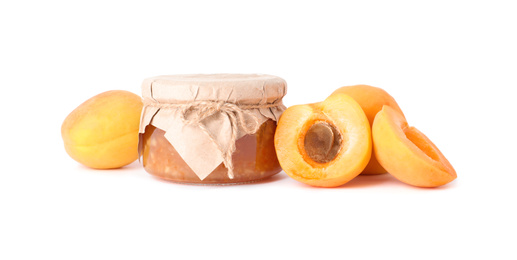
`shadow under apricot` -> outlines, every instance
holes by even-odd
[[[390,186],[395,187],[397,186],[403,188],[409,188],[423,190],[444,190],[452,188],[455,186],[455,180],[451,183],[442,186],[436,187],[418,187],[407,184],[400,181],[390,174],[386,172],[385,174],[373,175],[365,175],[361,174],[349,182],[337,188],[361,188],[373,186]]]
[[[143,168],[142,164],[137,161],[135,161],[125,166],[124,166],[116,168],[109,168],[105,169],[93,168],[86,166],[80,163],[78,163],[77,167],[80,169],[85,170],[103,172],[121,172],[129,170],[132,170],[140,168],[143,170]]]
[[[395,178],[389,174],[385,173],[386,174],[370,175],[366,175],[362,174],[356,177],[347,183],[339,187],[340,188],[360,188],[373,186],[390,185],[405,185],[399,181]]]

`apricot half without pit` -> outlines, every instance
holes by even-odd
[[[454,168],[431,140],[414,127],[410,127],[404,117],[397,111],[389,106],[384,106],[382,110],[376,115],[372,129],[372,133],[374,145],[374,152],[379,162],[388,172],[401,181],[414,186],[423,187],[437,187],[448,183],[454,180],[457,176]]]
[[[360,174],[370,159],[372,147],[371,132],[368,120],[358,103],[346,94],[337,94],[329,96],[325,101],[319,103],[303,105],[296,105],[288,108],[282,115],[279,121],[275,135],[275,147],[280,164],[285,172],[293,179],[313,186],[326,187],[336,187],[344,184]]]

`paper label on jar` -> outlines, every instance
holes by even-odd
[[[229,122],[223,118],[214,119],[210,121],[205,125],[209,132],[214,132],[215,141],[209,136],[198,126],[186,125],[176,116],[172,122],[176,127],[170,127],[164,136],[173,146],[187,164],[201,180],[205,179],[214,169],[220,165],[223,160],[219,146],[226,147],[229,137],[225,134],[218,133],[229,133]]]

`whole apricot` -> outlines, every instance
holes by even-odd
[[[376,114],[386,105],[391,107],[397,111],[403,116],[402,111],[393,97],[384,90],[380,88],[367,85],[356,85],[352,86],[348,86],[342,87],[333,92],[332,95],[339,93],[346,94],[353,98],[362,108],[369,122],[370,126],[372,126]],[[382,174],[387,172],[379,163],[374,153],[372,153],[371,159],[366,167],[361,174]]]
[[[61,128],[61,132],[65,148],[67,152],[73,159],[82,164],[91,168],[102,169],[118,168],[130,164],[138,158],[139,121],[143,104],[139,96],[131,92],[120,90],[114,90],[99,94],[87,100],[71,112],[64,121]]]

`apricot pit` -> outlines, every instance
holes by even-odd
[[[326,122],[316,122],[308,129],[304,139],[304,148],[307,154],[310,158],[316,162],[321,163],[326,163],[333,160],[335,158],[341,147],[341,135],[334,125],[332,125]]]

